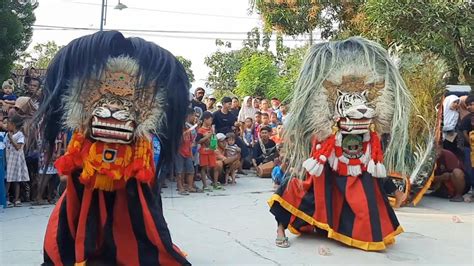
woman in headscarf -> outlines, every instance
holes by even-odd
[[[458,112],[460,100],[458,96],[453,95],[449,95],[444,99],[443,104],[443,129],[442,127],[443,135],[443,148],[449,150],[457,155],[461,155],[459,148],[457,146],[457,135],[456,128],[459,121],[459,110]]]
[[[250,118],[254,119],[255,113],[259,110],[253,107],[253,100],[251,96],[246,96],[243,101],[243,105],[239,112],[238,119],[239,122],[245,122],[245,119]]]

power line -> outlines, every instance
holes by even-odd
[[[139,32],[150,32],[169,33],[173,33],[194,34],[246,34],[249,32],[244,32],[222,31],[194,31],[172,30],[152,30],[144,29],[140,30],[134,29],[120,29],[120,31]],[[47,29],[50,28],[53,30],[62,30],[60,29],[69,30],[96,30],[95,28],[81,27],[56,26],[52,25],[41,25],[35,24],[34,27],[39,27]]]
[[[188,12],[171,10],[166,10],[156,9],[146,8],[132,7],[128,6],[127,9],[144,11],[153,12],[168,13],[172,14],[189,15],[197,16],[218,17],[222,18],[241,19],[246,19],[259,20],[259,18],[251,17],[236,16],[226,15],[213,14],[203,13]],[[100,4],[95,3],[77,2],[73,2],[71,3],[78,4],[87,5],[100,6]],[[115,6],[109,5],[106,6],[109,7],[113,7]]]
[[[182,34],[245,34],[248,32],[229,32],[195,31],[183,31],[161,30],[151,30],[129,29],[108,29],[111,30],[115,30],[127,33],[138,34],[136,35],[168,38],[185,39],[208,40],[214,40],[218,39],[230,41],[234,41],[255,40],[255,38],[229,38],[221,36],[217,37],[210,37],[187,35],[168,35],[173,33]],[[34,30],[49,30],[56,31],[54,30],[63,31],[75,30],[92,31],[97,31],[97,28],[83,27],[69,27],[63,26],[41,25],[34,25]],[[301,39],[292,38],[288,39],[284,39],[283,42],[293,41],[297,42],[308,41],[308,39]],[[275,39],[271,39],[271,41],[275,41]],[[321,39],[313,39],[317,41]]]

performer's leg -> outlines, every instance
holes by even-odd
[[[288,226],[290,221],[291,215],[288,211],[281,207],[279,203],[274,203],[274,204],[270,211],[274,215],[277,222],[277,236],[275,242],[276,246],[284,248],[290,247],[289,246],[288,238],[286,236],[285,230],[286,230]]]

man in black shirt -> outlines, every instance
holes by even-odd
[[[471,132],[474,131],[474,96],[470,95],[465,101],[466,108],[470,113],[461,120],[460,129],[462,131],[464,139],[464,146],[463,150],[464,158],[463,162],[466,172],[467,177],[470,181],[470,182],[474,187],[474,172],[472,167],[474,142],[473,143],[470,139]]]
[[[216,134],[217,133],[221,133],[226,134],[230,132],[233,132],[233,128],[237,118],[235,115],[230,112],[232,99],[228,97],[224,97],[222,100],[222,108],[219,110],[213,113],[213,120],[215,127]]]
[[[263,127],[260,129],[260,133],[258,142],[254,145],[253,150],[253,155],[252,162],[254,167],[257,168],[260,164],[269,162],[274,160],[273,159],[277,156],[277,152],[276,143],[270,139],[270,135],[272,131],[270,127]]]
[[[194,98],[192,101],[192,108],[197,107],[201,108],[202,112],[201,113],[205,112],[207,110],[206,106],[202,101],[205,94],[205,90],[201,87],[197,87],[199,88],[196,88],[194,94]]]

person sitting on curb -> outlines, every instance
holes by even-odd
[[[468,192],[470,187],[469,180],[465,178],[465,175],[462,163],[458,159],[455,154],[448,150],[437,147],[436,153],[437,157],[436,163],[435,176],[432,186],[434,191],[431,195],[448,198],[453,202],[462,202],[463,198],[462,196]]]
[[[236,135],[231,132],[226,134],[226,138],[227,144],[225,152],[225,157],[228,158],[237,158],[237,160],[232,163],[227,165],[229,167],[223,167],[227,169],[225,169],[225,184],[229,183],[234,184],[236,184],[236,178],[237,170],[241,167],[241,163],[240,160],[242,156],[241,155],[241,149],[236,143]]]
[[[218,147],[216,151],[216,157],[217,161],[215,170],[216,172],[214,176],[223,177],[224,171],[229,172],[237,170],[240,165],[239,157],[240,159],[240,153],[229,157],[226,156],[227,140],[226,134],[219,133],[216,135],[218,142]],[[220,183],[214,180],[213,186],[216,188],[220,187]],[[224,184],[227,184],[227,176],[224,175],[224,179],[223,180]]]
[[[252,161],[253,165],[256,169],[260,165],[274,160],[278,154],[276,145],[274,141],[270,139],[270,135],[272,131],[272,129],[268,127],[262,127],[260,130],[260,135],[257,142],[254,146],[253,151],[253,156]]]

